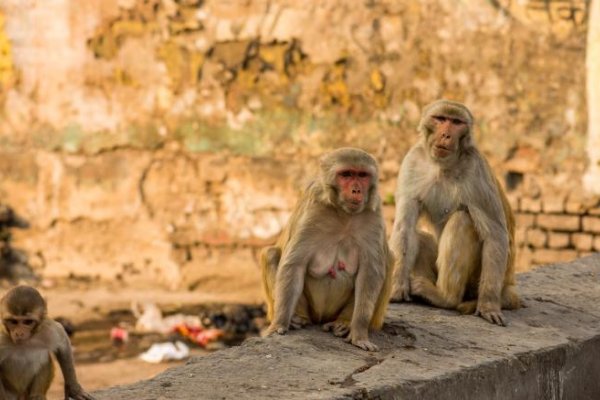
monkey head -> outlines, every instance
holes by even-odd
[[[418,128],[424,139],[431,158],[438,163],[444,163],[454,161],[459,155],[460,151],[464,150],[472,146],[471,132],[473,124],[473,118],[471,112],[463,105],[456,102],[445,100],[439,100],[430,104],[424,108],[422,117]]]
[[[40,294],[35,288],[28,286],[17,286],[7,292],[0,303],[0,314],[5,332],[14,344],[22,344],[27,342],[36,332],[40,324],[46,317],[47,310],[45,301]]]
[[[321,160],[321,183],[328,198],[328,203],[340,208],[348,214],[357,214],[363,212],[366,208],[374,210],[378,207],[378,198],[376,189],[378,178],[378,172],[376,160],[370,155],[362,150],[351,148],[340,148],[323,156]]]

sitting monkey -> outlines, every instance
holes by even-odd
[[[261,255],[261,264],[264,289],[268,307],[268,318],[272,323],[266,331],[267,335],[275,333],[284,334],[290,326],[301,327],[310,323],[324,324],[323,328],[340,337],[347,336],[347,341],[365,350],[375,351],[378,347],[369,341],[368,333],[369,327],[379,329],[382,325],[391,289],[391,277],[393,260],[386,241],[385,226],[382,216],[380,198],[377,191],[378,171],[376,160],[366,152],[352,148],[341,148],[321,157],[319,178],[308,187],[295,208],[288,224],[280,236],[277,244],[264,250]]]
[[[44,400],[54,375],[54,369],[51,354],[55,355],[62,371],[65,383],[65,399],[84,400],[94,400],[92,396],[85,392],[77,381],[69,338],[63,327],[58,323],[47,318],[46,302],[35,288],[28,286],[17,286],[7,292],[0,302],[0,316],[2,320],[2,327],[0,331],[0,400]]]
[[[522,305],[515,290],[514,267],[515,254],[514,217],[505,194],[487,162],[474,144],[472,134],[473,118],[471,112],[462,104],[441,99],[426,107],[419,125],[420,139],[411,149],[404,159],[399,173],[396,195],[396,212],[390,247],[398,258],[391,301],[409,301],[412,294],[438,307],[456,309],[464,313],[474,313],[495,324],[506,325],[501,309],[517,309]],[[417,222],[421,217],[433,226],[434,236],[419,229]]]

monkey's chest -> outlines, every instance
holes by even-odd
[[[350,240],[341,240],[343,241],[331,242],[324,241],[322,245],[316,250],[308,265],[308,275],[313,278],[320,279],[337,279],[339,275],[353,276],[357,273],[359,256],[357,246]]]
[[[442,225],[447,221],[451,214],[455,212],[461,205],[457,189],[453,186],[441,185],[433,185],[430,190],[425,193],[424,194],[421,200],[424,210],[430,218],[432,223],[435,225]]]
[[[13,384],[14,388],[17,393],[25,393],[34,378],[39,371],[41,367],[47,365],[51,360],[50,355],[47,349],[24,348],[21,352],[20,349],[11,352],[3,362],[1,372],[5,379]]]

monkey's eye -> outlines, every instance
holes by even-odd
[[[358,177],[363,178],[369,177],[371,175],[367,172],[361,171],[358,173]]]
[[[432,118],[438,122],[442,123],[448,120],[448,118],[444,116],[432,116]]]
[[[36,321],[32,319],[26,319],[22,321],[24,325],[29,326],[33,325]]]
[[[14,325],[18,323],[19,322],[15,319],[11,318],[8,318],[4,320],[4,322],[5,324]]]
[[[452,118],[451,121],[453,124],[457,125],[464,124],[465,122],[461,120],[456,118]]]
[[[347,170],[343,171],[340,171],[338,174],[343,177],[350,177],[352,176],[352,172]]]

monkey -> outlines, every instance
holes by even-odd
[[[85,392],[77,380],[69,338],[63,327],[57,322],[47,318],[47,309],[46,302],[38,291],[30,286],[20,285],[9,290],[0,302],[0,315],[2,322],[0,333],[0,400],[44,400],[54,376],[54,369],[51,353],[55,356],[60,366],[64,379],[65,399],[84,400],[95,400],[92,396]]]
[[[390,247],[396,258],[391,302],[411,301],[411,294],[437,307],[457,310],[464,314],[475,314],[494,324],[505,326],[506,322],[501,309],[517,309],[522,305],[515,289],[514,266],[515,259],[514,216],[504,192],[487,161],[475,145],[472,133],[474,119],[471,111],[461,103],[445,100],[438,100],[425,107],[418,128],[420,139],[409,151],[402,162],[397,181],[395,217],[390,240]],[[423,221],[433,228],[433,235],[424,231],[418,221]]]
[[[265,335],[285,334],[289,328],[299,328],[311,324],[322,324],[323,329],[366,351],[377,351],[378,347],[369,340],[369,328],[377,330],[381,328],[391,292],[393,260],[387,241],[378,188],[378,167],[375,158],[363,150],[353,148],[339,148],[320,157],[320,171],[317,178],[310,183],[300,198],[275,245],[264,249],[260,256],[263,286],[267,307],[267,318],[270,322]]]

